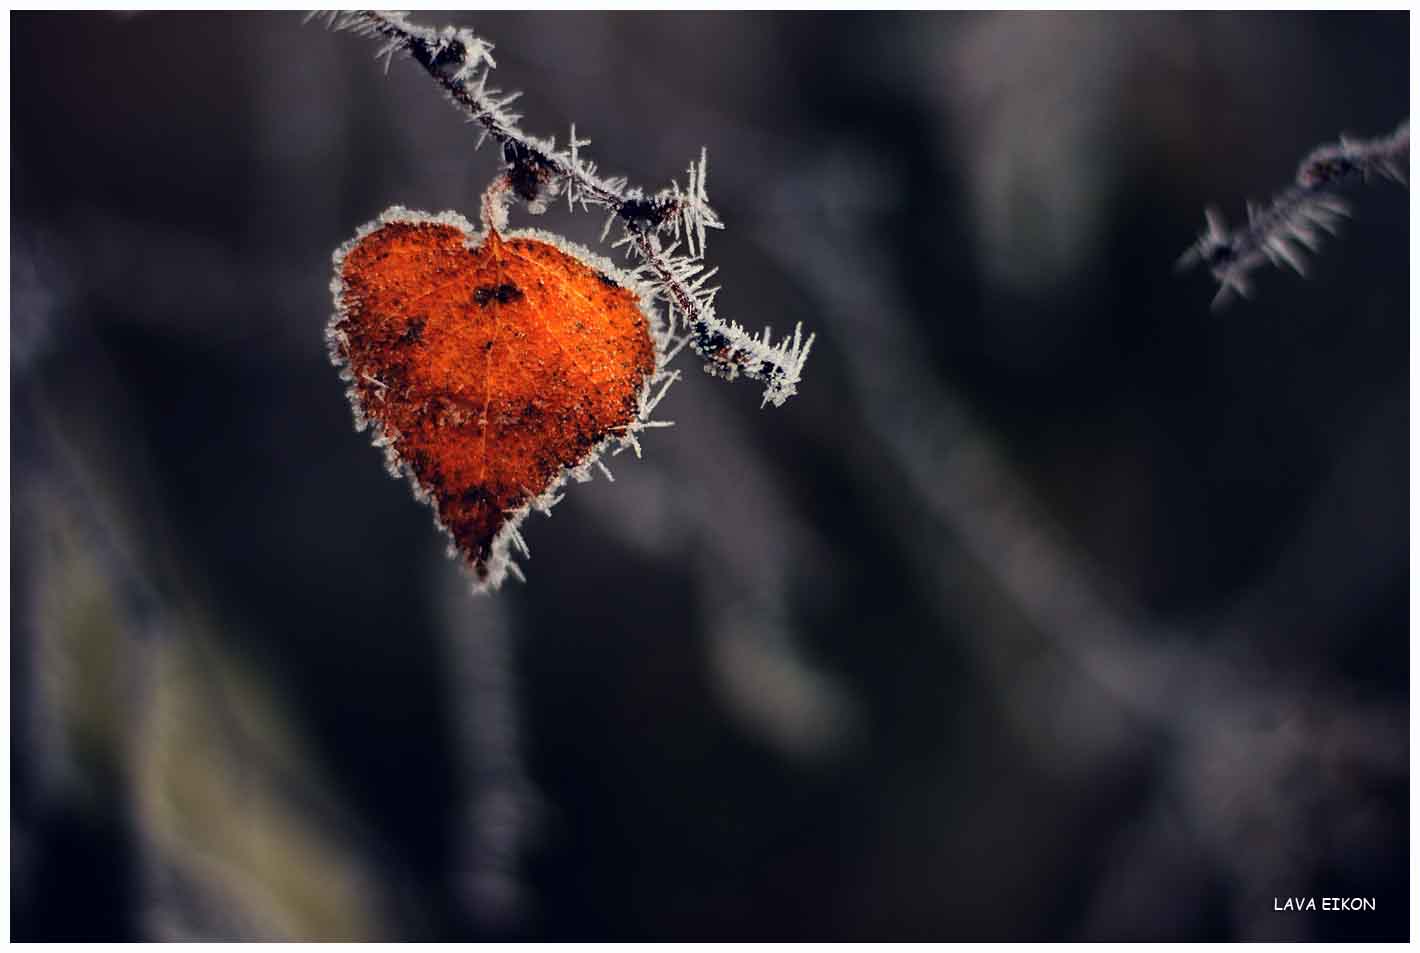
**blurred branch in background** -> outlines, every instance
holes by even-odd
[[[524,850],[536,834],[540,800],[522,765],[520,712],[513,649],[516,627],[505,599],[469,597],[467,576],[448,559],[439,559],[428,571],[441,582],[436,597],[449,660],[447,690],[452,703],[458,765],[462,789],[469,791],[457,829],[451,833],[453,877],[476,928],[487,935],[509,935],[523,931],[535,905],[521,882]]]
[[[313,753],[296,735],[265,679],[231,655],[211,631],[199,583],[181,568],[162,514],[122,387],[100,364],[89,376],[86,398],[106,408],[102,420],[32,381],[27,389],[19,500],[17,528],[31,561],[21,602],[32,607],[15,645],[26,649],[37,690],[25,718],[42,737],[21,752],[38,756],[29,802],[11,819],[20,831],[57,809],[97,815],[119,835],[113,858],[92,858],[126,900],[136,935],[168,940],[378,938],[386,927],[380,891],[399,881],[396,871],[372,867],[367,834],[352,830],[349,814],[332,794]],[[43,858],[28,858],[18,880],[44,879]],[[80,916],[59,927],[59,932],[82,936],[95,925]],[[62,895],[37,901],[68,906]]]
[[[599,129],[640,180],[706,145],[718,157],[726,309],[801,316],[816,328],[814,385],[769,419],[754,395],[693,374],[666,397],[677,427],[656,432],[645,459],[568,497],[566,518],[529,524],[536,580],[474,603],[420,508],[392,488],[349,422],[321,342],[331,245],[392,201],[464,210],[507,163],[483,152],[419,70],[372,68],[368,43],[305,28],[293,16],[64,16],[73,70],[50,69],[56,18],[14,17],[12,769],[12,875],[16,938],[1147,938],[1404,937],[1407,889],[1408,536],[1406,530],[1408,220],[1388,188],[1356,191],[1367,253],[1322,256],[1306,285],[1280,283],[1237,320],[1203,321],[1166,268],[1179,232],[1210,195],[1239,195],[1337,128],[1381,129],[1405,112],[1405,15],[1003,14],[479,15],[506,71],[526,79],[529,114]],[[1378,894],[1374,916],[1279,918],[1272,895]],[[553,205],[543,221],[591,244],[601,222]]]
[[[1069,761],[1086,754],[1092,764],[1119,758],[1131,735],[1119,723],[1142,721],[1169,738],[1172,766],[1159,796],[1175,810],[1191,832],[1185,841],[1235,877],[1242,889],[1230,902],[1242,936],[1288,936],[1295,927],[1266,917],[1269,885],[1289,877],[1305,880],[1353,849],[1351,841],[1315,843],[1314,831],[1326,827],[1374,833],[1389,821],[1378,805],[1351,805],[1352,792],[1403,784],[1407,765],[1405,706],[1377,702],[1358,707],[1342,685],[1272,676],[1248,651],[1258,641],[1256,613],[1231,615],[1216,637],[1155,620],[1105,584],[1086,553],[1069,542],[971,409],[924,362],[929,349],[896,288],[885,250],[863,241],[900,198],[866,175],[885,159],[851,154],[832,155],[781,190],[760,234],[760,248],[796,276],[808,303],[845,346],[840,349],[857,402],[886,460],[859,453],[852,458],[885,480],[901,477],[916,508],[977,563],[1029,623],[1028,633],[983,618],[967,629],[969,645],[1004,697],[1017,700],[1041,756]],[[1304,560],[1343,537],[1382,566],[1404,560],[1404,543],[1382,518],[1357,512],[1331,522],[1326,533],[1304,530],[1289,561]],[[1092,918],[1095,935],[1152,935],[1154,921],[1132,921],[1123,882],[1160,873],[1163,847],[1155,842],[1148,851],[1121,857],[1129,873],[1107,874]],[[937,599],[943,625],[980,603],[961,597],[962,575],[954,556],[904,541],[903,551]],[[1042,639],[1074,670],[1021,686],[1021,656],[1033,638]],[[1273,613],[1300,596],[1298,582],[1282,574],[1250,602]],[[1338,477],[1384,463],[1384,446],[1361,440],[1338,464]],[[1331,481],[1319,488],[1317,507],[1326,515],[1337,500],[1364,498],[1362,484]],[[1116,709],[1081,721],[1079,699],[1112,698]],[[1074,723],[1087,733],[1063,738],[1058,726]],[[1352,468],[1357,452],[1383,458]],[[1345,606],[1334,621],[1338,625],[1357,607]],[[1379,436],[1380,427],[1366,427],[1362,435]],[[1081,676],[1095,688],[1070,685]]]
[[[794,580],[827,572],[823,554],[829,549],[781,483],[783,477],[766,468],[715,390],[701,386],[694,400],[683,400],[677,423],[695,438],[666,443],[616,479],[617,492],[589,497],[588,505],[605,532],[656,562],[689,565],[697,604],[706,631],[705,658],[720,702],[738,723],[785,758],[812,763],[849,757],[861,737],[863,716],[848,686],[813,663],[802,641],[808,633],[797,631],[792,590]]]

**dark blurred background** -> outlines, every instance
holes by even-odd
[[[12,751],[11,879],[14,938],[1071,939],[1406,938],[1408,927],[1408,192],[1384,182],[1354,192],[1355,221],[1315,259],[1313,278],[1262,272],[1256,300],[1213,315],[1209,278],[1170,270],[1215,201],[1232,217],[1286,186],[1306,151],[1341,134],[1383,135],[1408,115],[1408,15],[762,14],[424,14],[419,23],[468,25],[495,42],[500,84],[524,90],[525,129],[564,138],[573,121],[602,168],[658,189],[708,146],[710,195],[728,228],[710,237],[723,315],[782,331],[801,321],[818,336],[798,398],[762,411],[758,385],[711,380],[689,355],[644,451],[527,525],[529,582],[477,599],[421,507],[355,429],[324,343],[331,251],[390,204],[473,215],[499,164],[419,68],[399,60],[385,76],[372,43],[285,15],[12,15]],[[1274,897],[1375,897],[1369,913],[1276,913]],[[596,246],[600,215],[512,216]]]

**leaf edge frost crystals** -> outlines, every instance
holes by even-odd
[[[351,318],[344,277],[345,258],[362,240],[390,223],[435,224],[455,227],[463,233],[469,251],[477,251],[489,232],[478,228],[461,215],[451,211],[434,214],[394,205],[360,228],[332,254],[333,277],[329,285],[335,307],[325,331],[329,359],[347,386],[345,394],[350,403],[356,432],[372,431],[371,444],[383,451],[386,471],[394,479],[407,479],[417,501],[431,506],[435,526],[448,540],[446,555],[459,561],[471,577],[475,594],[496,592],[508,576],[526,579],[514,556],[530,559],[530,552],[519,529],[533,511],[550,516],[552,507],[564,497],[561,491],[569,479],[581,484],[592,480],[594,467],[611,477],[602,457],[630,449],[640,458],[639,432],[673,425],[671,421],[653,421],[650,417],[680,373],[666,366],[676,350],[655,305],[655,291],[638,278],[636,273],[616,266],[613,262],[548,231],[524,229],[498,233],[506,240],[529,239],[544,242],[605,275],[636,295],[640,310],[646,318],[655,356],[653,371],[642,381],[635,417],[618,433],[609,433],[574,464],[562,467],[544,489],[510,512],[492,540],[480,574],[477,563],[463,554],[438,511],[438,500],[422,486],[410,463],[399,453],[396,444],[399,434],[390,434],[378,420],[367,414],[355,380],[342,325]]]

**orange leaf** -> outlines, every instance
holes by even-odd
[[[662,349],[648,317],[648,305],[630,279],[590,254],[542,232],[480,233],[451,212],[436,218],[394,207],[336,254],[336,315],[329,327],[333,358],[345,367],[358,424],[375,424],[377,444],[385,444],[392,472],[408,474],[485,588],[497,587],[508,568],[508,547],[521,541],[516,529],[530,508],[546,505],[568,474],[589,465],[607,444],[625,439],[641,416]]]

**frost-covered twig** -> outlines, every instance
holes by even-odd
[[[1230,231],[1219,211],[1211,206],[1206,212],[1207,229],[1177,262],[1181,270],[1203,262],[1221,286],[1212,304],[1216,310],[1229,302],[1234,294],[1251,297],[1250,272],[1265,264],[1286,265],[1306,276],[1305,251],[1318,251],[1322,230],[1334,234],[1337,224],[1350,212],[1347,203],[1334,193],[1356,180],[1367,181],[1374,177],[1389,179],[1406,186],[1409,151],[1408,118],[1392,134],[1370,140],[1356,140],[1342,137],[1338,143],[1317,147],[1300,163],[1295,183],[1266,207],[1248,206],[1248,223]]]
[[[396,54],[407,56],[423,67],[480,131],[479,145],[490,137],[500,145],[513,192],[535,213],[545,210],[553,199],[565,194],[570,208],[603,208],[610,212],[603,238],[616,222],[624,232],[618,243],[640,259],[638,273],[669,306],[674,331],[677,318],[686,342],[707,361],[706,370],[729,380],[742,375],[765,383],[764,402],[781,405],[794,393],[814,337],[796,326],[793,336],[774,345],[768,327],[761,337],[717,316],[713,302],[717,289],[703,286],[715,271],[703,269],[707,230],[724,228],[709,204],[705,186],[707,165],[705,150],[690,166],[684,186],[678,181],[650,196],[621,177],[603,177],[579,152],[590,140],[578,139],[574,125],[566,148],[559,150],[554,140],[533,138],[518,127],[521,116],[508,110],[519,94],[505,94],[487,85],[493,67],[492,45],[466,29],[421,27],[410,22],[404,14],[369,11],[323,13],[330,28],[385,41],[375,56],[388,64]]]

